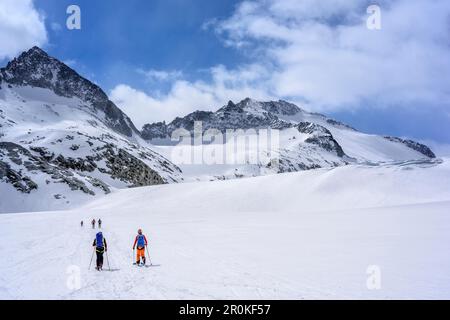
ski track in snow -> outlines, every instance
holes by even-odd
[[[4,258],[0,262],[0,299],[138,299],[313,299],[450,298],[450,257],[447,253],[450,236],[450,194],[450,162],[446,159],[440,164],[424,168],[411,165],[406,168],[391,165],[375,167],[354,166],[227,181],[188,183],[122,190],[71,211],[9,214],[0,215],[0,249]],[[103,220],[103,232],[108,244],[109,272],[106,254],[102,273],[95,270],[95,255],[89,271],[88,267],[93,249],[91,245],[98,229],[93,230],[90,225],[92,218]],[[142,228],[149,241],[149,249],[154,267],[145,268],[133,266],[134,259],[132,245],[137,228]],[[367,268],[376,264],[381,270],[381,290],[367,290]],[[82,286],[78,289],[71,289],[66,284],[70,276],[67,272],[69,266],[79,266]],[[79,227],[82,219],[85,227]]]

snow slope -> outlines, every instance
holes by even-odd
[[[119,190],[80,208],[69,211],[0,215],[0,251],[5,258],[0,260],[0,298],[78,299],[82,298],[115,299],[135,298],[164,299],[203,298],[272,299],[411,298],[450,298],[450,257],[447,253],[450,239],[450,159],[373,166],[356,165],[234,180],[163,185]],[[88,269],[92,250],[90,246],[96,232],[88,226],[79,228],[81,218],[86,222],[99,217],[104,221],[104,233],[109,243],[108,258],[113,272],[99,272]],[[150,250],[153,263],[160,265],[150,268],[132,267],[132,241],[137,227],[141,227],[150,239]],[[369,290],[366,285],[368,267],[375,265],[381,269],[381,289]],[[81,287],[75,290],[69,289],[66,284],[70,276],[67,272],[73,264],[81,269]]]

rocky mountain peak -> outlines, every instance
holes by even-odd
[[[232,100],[228,101],[227,105],[224,106],[217,111],[219,113],[223,113],[227,114],[235,112],[239,113],[243,112],[243,107],[242,103],[235,104]]]
[[[218,110],[219,113],[228,112],[235,112],[239,113],[248,112],[255,114],[260,113],[270,113],[276,115],[286,115],[291,116],[299,113],[304,111],[296,105],[282,100],[261,102],[248,97],[235,104],[231,101],[228,102],[227,105]]]
[[[51,59],[51,58],[45,51],[40,48],[36,46],[31,47],[28,51],[23,52],[20,56],[13,60],[22,61],[33,59]]]
[[[8,63],[6,67],[0,69],[0,80],[16,86],[29,86],[43,88],[51,90],[57,95],[70,98],[75,97],[92,106],[95,113],[100,111],[104,113],[104,120],[105,124],[115,131],[127,136],[131,137],[133,133],[139,134],[131,120],[112,102],[108,98],[104,91],[98,86],[80,75],[74,70],[59,60],[50,56],[43,50],[36,46],[21,54]]]
[[[106,94],[95,84],[84,78],[75,71],[62,62],[50,56],[43,50],[36,46],[19,55],[7,64],[6,68],[1,69],[4,80],[12,84],[19,85],[30,85],[30,86],[50,89],[59,95],[67,97],[77,97],[90,102],[98,102],[108,100]]]
[[[284,115],[291,116],[295,115],[301,112],[304,112],[301,108],[296,105],[292,103],[287,102],[283,100],[277,100],[279,101],[274,101],[262,102],[262,108],[268,112],[280,115]]]
[[[7,69],[11,69],[15,65],[24,63],[29,65],[34,64],[38,64],[38,63],[52,60],[52,59],[45,51],[40,48],[36,46],[35,46],[26,51],[22,52],[19,56],[8,63],[7,68]]]

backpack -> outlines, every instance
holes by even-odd
[[[100,232],[96,234],[96,247],[98,248],[102,248],[104,247],[103,236],[101,232]]]
[[[137,247],[144,247],[145,245],[145,239],[144,235],[138,235],[137,238]]]

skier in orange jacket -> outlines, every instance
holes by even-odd
[[[139,229],[133,245],[133,251],[136,247],[137,249],[136,264],[139,266],[142,258],[142,263],[144,266],[146,261],[145,254],[145,248],[147,247],[148,241],[147,243],[147,238],[143,234],[141,229]]]

